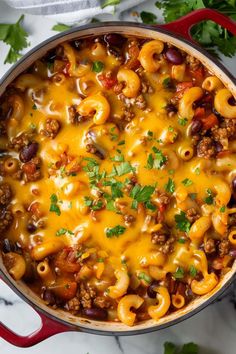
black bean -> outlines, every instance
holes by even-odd
[[[115,33],[109,33],[111,34],[106,34],[104,37],[105,42],[110,46],[114,46],[119,48],[120,47],[124,44],[125,40],[125,39],[122,35]]]
[[[8,239],[4,239],[3,242],[2,247],[2,251],[5,253],[14,252],[18,249],[17,248],[16,244],[11,241]]]
[[[157,281],[153,281],[149,286],[147,289],[147,295],[151,298],[156,298],[157,291],[155,290],[159,285]]]
[[[202,122],[199,120],[193,120],[191,126],[191,135],[195,135],[200,132],[200,131],[202,128]]]
[[[106,320],[108,316],[107,310],[99,308],[86,308],[82,310],[82,314],[90,318],[97,320]]]
[[[169,48],[165,53],[165,55],[168,61],[173,64],[178,65],[183,63],[183,59],[182,55],[179,51],[178,49],[174,48]]]
[[[46,289],[43,294],[43,298],[45,302],[49,305],[53,305],[57,302],[56,301],[55,297],[51,290]]]
[[[31,223],[28,223],[27,226],[27,231],[30,233],[34,233],[36,230],[37,229],[35,225]]]
[[[20,152],[19,157],[22,162],[25,163],[31,160],[36,154],[38,150],[38,143],[36,142],[34,142],[29,145],[24,147],[23,148]]]

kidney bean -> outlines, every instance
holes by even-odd
[[[36,230],[37,229],[35,225],[31,223],[28,223],[27,226],[27,231],[30,233],[34,233]]]
[[[24,163],[28,162],[36,155],[38,148],[38,143],[36,142],[34,142],[29,145],[24,147],[23,148],[20,152],[19,159]]]
[[[82,310],[82,314],[90,318],[98,320],[106,320],[108,315],[107,310],[99,308],[86,308]]]
[[[2,247],[2,251],[5,253],[14,252],[18,249],[17,248],[16,244],[11,241],[8,239],[4,239],[3,242]]]
[[[122,35],[115,33],[109,33],[111,34],[106,34],[104,37],[105,42],[109,45],[111,46],[120,47],[124,44],[125,40],[125,39]]]
[[[157,281],[153,281],[149,286],[147,289],[147,295],[151,298],[156,298],[156,297],[157,291],[156,293],[155,287],[156,289],[159,285]]]
[[[195,135],[201,130],[202,126],[202,122],[199,120],[193,120],[193,121],[191,125],[191,135]]]
[[[234,179],[232,181],[232,188],[234,193],[236,193],[236,177],[234,177]]]
[[[165,53],[165,55],[168,61],[173,64],[178,65],[183,63],[183,59],[182,55],[177,49],[173,48],[169,48]]]
[[[57,302],[56,301],[55,297],[51,290],[46,289],[43,294],[43,300],[49,305],[53,305]]]

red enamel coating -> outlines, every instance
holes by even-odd
[[[199,9],[173,22],[167,24],[156,26],[163,28],[179,35],[193,42],[190,32],[192,26],[204,20],[211,20],[219,24],[230,31],[232,34],[236,35],[236,22],[214,10],[208,9]],[[8,328],[0,321],[0,337],[1,337],[10,343],[16,346],[23,347],[29,347],[34,345],[56,334],[60,333],[75,330],[68,325],[64,325],[55,320],[51,319],[39,312],[38,313],[42,320],[41,327],[36,331],[27,336],[21,336],[12,331]]]
[[[217,11],[207,8],[196,10],[186,15],[175,21],[160,26],[165,29],[180,35],[185,38],[191,41],[194,41],[191,36],[190,31],[193,26],[198,23],[204,20],[211,20],[229,30],[232,34],[236,35],[236,22],[232,20],[228,17],[222,14]]]
[[[0,337],[13,345],[20,347],[29,347],[34,345],[54,335],[72,330],[71,327],[62,324],[56,321],[51,319],[40,313],[38,313],[41,318],[41,327],[34,332],[26,336],[21,336],[7,328],[1,321],[0,324]]]

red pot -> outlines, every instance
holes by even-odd
[[[92,24],[72,29],[66,32],[57,35],[45,41],[33,49],[27,54],[5,74],[0,83],[0,95],[4,92],[5,88],[22,72],[28,68],[35,60],[41,57],[49,50],[64,41],[104,34],[108,32],[115,32],[125,34],[159,39],[171,43],[189,53],[197,58],[214,74],[218,76],[234,95],[236,98],[236,80],[233,74],[229,73],[222,64],[209,55],[206,51],[199,47],[192,39],[190,34],[190,30],[193,25],[203,20],[209,19],[218,23],[236,35],[236,23],[218,12],[208,9],[200,9],[174,22],[168,24],[155,26],[148,26],[141,24],[124,22],[113,22]],[[34,308],[40,316],[42,321],[41,326],[38,330],[28,336],[20,336],[9,329],[0,321],[0,336],[12,344],[21,347],[29,347],[55,334],[68,331],[82,331],[92,333],[107,335],[124,335],[139,334],[158,330],[177,323],[195,314],[217,298],[231,283],[236,272],[236,261],[231,269],[212,292],[197,299],[184,308],[161,319],[157,322],[150,320],[144,321],[130,328],[121,323],[101,322],[89,320],[75,316],[61,310],[54,310],[46,306],[40,298],[36,295],[22,282],[15,282],[10,276],[6,270],[0,258],[0,276],[14,291]]]

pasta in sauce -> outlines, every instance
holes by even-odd
[[[229,90],[196,59],[169,44],[156,40],[126,37],[112,33],[101,37],[65,43],[50,51],[16,79],[6,90],[0,101],[0,141],[1,145],[0,166],[0,243],[5,266],[15,280],[23,280],[50,306],[67,310],[76,315],[101,320],[120,321],[129,326],[149,318],[158,319],[185,306],[197,297],[211,292],[231,267],[235,257],[236,235],[236,103]]]

